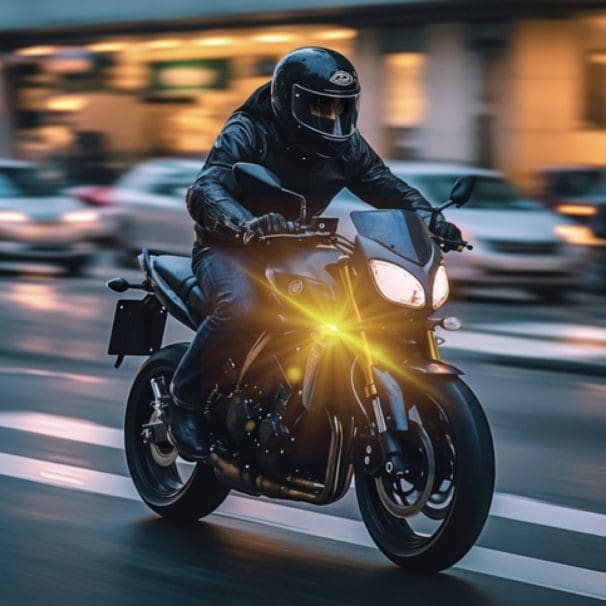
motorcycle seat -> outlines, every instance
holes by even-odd
[[[190,310],[198,314],[203,314],[202,295],[196,279],[191,268],[191,258],[179,256],[161,255],[155,259],[154,267],[160,276],[186,306]]]

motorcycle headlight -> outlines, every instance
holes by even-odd
[[[376,286],[382,296],[390,301],[415,308],[421,308],[425,306],[426,299],[425,292],[420,282],[410,273],[404,269],[392,263],[379,260],[373,259],[369,262],[372,275]]]
[[[449,295],[449,285],[446,270],[444,265],[440,265],[434,278],[432,293],[432,305],[434,309],[437,309],[445,303]]]

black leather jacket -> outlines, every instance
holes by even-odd
[[[431,206],[418,191],[393,175],[358,131],[352,137],[338,157],[328,158],[307,155],[290,142],[278,129],[271,109],[269,83],[257,89],[247,101],[231,115],[218,137],[193,185],[188,191],[186,199],[188,211],[196,223],[195,229],[199,240],[210,242],[236,234],[235,228],[253,217],[273,211],[282,213],[288,219],[296,218],[299,208],[278,208],[239,189],[232,174],[232,166],[239,161],[258,163],[273,171],[280,179],[284,187],[304,195],[307,200],[308,217],[319,214],[342,188],[347,187],[360,198],[378,208],[400,208],[417,210],[426,221]]]

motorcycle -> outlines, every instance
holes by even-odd
[[[441,359],[435,328],[458,329],[457,318],[433,317],[448,299],[449,287],[441,249],[447,245],[471,248],[466,242],[446,242],[435,237],[414,211],[341,209],[336,217],[319,216],[307,221],[305,198],[282,187],[276,176],[259,165],[238,162],[233,171],[239,185],[287,204],[300,204],[300,212],[289,233],[262,237],[241,234],[264,270],[256,277],[268,298],[265,327],[243,359],[228,356],[203,413],[210,430],[210,456],[202,461],[184,463],[172,440],[165,413],[169,401],[168,386],[188,343],[161,346],[167,314],[193,330],[201,323],[200,294],[189,259],[144,249],[138,259],[145,279],[135,284],[118,277],[107,284],[116,293],[136,288],[145,292],[143,299],[117,302],[109,348],[118,367],[126,355],[148,355],[132,383],[125,414],[125,449],[130,474],[141,499],[159,515],[181,522],[198,520],[218,508],[232,489],[246,494],[323,505],[337,501],[350,490],[353,476],[361,517],[378,548],[397,565],[411,571],[433,573],[454,565],[474,544],[487,519],[494,488],[494,453],[490,429],[480,403],[461,377],[462,371]],[[448,202],[433,211],[432,222],[445,207],[464,204],[472,194],[473,178],[458,179]]]

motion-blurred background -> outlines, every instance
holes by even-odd
[[[413,585],[409,603],[578,604],[588,595],[606,596],[605,530],[606,260],[606,2],[586,0],[469,1],[465,0],[194,0],[102,2],[98,0],[0,1],[0,429],[0,532],[0,575],[7,605],[27,603],[195,603],[201,594],[218,603],[317,602],[363,604],[385,590],[402,596]],[[446,259],[453,295],[444,312],[462,317],[465,329],[443,335],[445,358],[463,367],[486,409],[497,446],[497,498],[481,547],[515,559],[456,570],[436,581],[390,575],[378,554],[320,538],[295,536],[245,524],[243,539],[219,516],[196,534],[151,523],[142,505],[120,499],[127,473],[120,448],[123,404],[139,359],[129,358],[118,372],[105,357],[115,298],[102,284],[114,274],[139,279],[133,260],[143,245],[189,255],[193,229],[182,198],[226,118],[256,87],[270,79],[276,62],[289,50],[304,45],[325,45],[347,54],[359,71],[362,87],[360,130],[396,173],[436,203],[444,201],[457,175],[476,173],[479,185],[467,207],[447,212],[475,249]],[[327,511],[337,517],[358,518],[351,501]],[[167,340],[191,338],[189,333],[169,322]],[[353,197],[345,190],[334,203]]]
[[[396,1],[377,3],[355,0],[288,2],[273,1],[204,3],[183,1],[160,6],[134,0],[110,7],[100,3],[61,0],[51,3],[8,2],[0,11],[0,154],[33,163],[24,165],[0,161],[1,257],[57,260],[75,274],[102,244],[128,254],[146,244],[188,254],[190,222],[183,210],[183,191],[194,177],[225,119],[256,87],[268,80],[278,59],[293,47],[315,44],[329,46],[349,55],[358,69],[363,87],[360,127],[367,139],[386,159],[418,162],[403,172],[434,202],[448,187],[432,188],[432,172],[440,180],[470,171],[464,165],[494,169],[502,174],[485,174],[487,185],[476,196],[476,210],[460,213],[466,234],[480,246],[466,272],[453,274],[458,282],[530,285],[547,297],[574,284],[590,290],[603,290],[605,280],[606,204],[606,11],[595,2],[524,2]],[[39,212],[36,198],[55,197]],[[456,163],[428,169],[424,161]],[[540,211],[539,204],[562,217],[560,221]],[[79,199],[86,207],[66,203],[65,196]],[[417,184],[418,171],[426,176]]]

